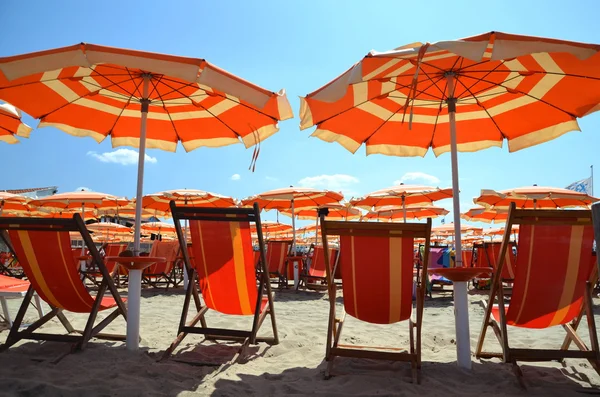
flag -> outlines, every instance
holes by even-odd
[[[575,191],[587,194],[591,194],[592,184],[592,179],[593,178],[589,177],[588,178],[572,183],[566,187],[566,189]]]

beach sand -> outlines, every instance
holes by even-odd
[[[422,385],[411,384],[410,364],[370,360],[336,358],[332,379],[323,379],[326,329],[329,303],[324,292],[286,290],[275,294],[275,308],[280,341],[279,345],[269,346],[263,343],[248,349],[249,356],[245,363],[232,365],[196,366],[175,361],[180,359],[224,363],[237,352],[237,344],[202,342],[202,336],[188,336],[167,362],[156,361],[174,339],[183,301],[183,289],[174,290],[146,289],[142,291],[141,350],[138,354],[127,351],[123,343],[93,340],[85,351],[67,355],[56,363],[52,362],[70,350],[65,343],[25,341],[0,354],[0,395],[45,396],[174,396],[203,395],[226,396],[253,395],[284,395],[369,396],[373,395],[474,396],[488,395],[499,396],[564,396],[585,393],[600,394],[600,378],[586,360],[567,360],[563,363],[521,363],[527,390],[520,387],[510,365],[503,364],[498,360],[478,360],[473,357],[473,369],[469,372],[460,370],[455,363],[456,351],[452,295],[448,292],[434,292],[433,298],[426,301],[424,312],[422,355]],[[371,325],[348,317],[342,336],[345,344],[408,347],[408,322],[385,326]],[[559,348],[565,334],[560,326],[545,330],[509,329],[509,340],[513,347]],[[480,333],[483,309],[479,302],[485,295],[471,290],[469,304],[472,351]],[[251,318],[224,316],[211,312],[206,316],[210,327],[235,326],[250,329]],[[119,318],[105,332],[124,333],[125,322]],[[67,313],[76,328],[83,328],[86,316]],[[56,319],[42,328],[46,332],[63,332],[62,326]],[[489,332],[485,348],[500,351],[493,332]],[[260,335],[272,335],[268,318],[261,329]],[[9,307],[14,318],[20,300],[9,300]],[[37,312],[31,307],[26,317],[26,321],[35,321]],[[587,341],[587,327],[580,327],[580,335]],[[5,329],[0,334],[0,340],[4,340],[9,332]],[[600,312],[596,310],[596,321],[600,325]]]

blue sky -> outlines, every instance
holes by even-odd
[[[354,156],[340,146],[309,137],[312,130],[300,131],[298,127],[299,96],[305,95],[336,77],[371,50],[388,50],[408,43],[456,39],[493,30],[587,42],[600,43],[600,31],[597,27],[600,3],[593,1],[504,1],[500,2],[462,1],[447,2],[349,1],[273,1],[251,2],[148,1],[138,4],[122,1],[85,2],[62,1],[58,7],[50,2],[9,0],[3,4],[0,21],[4,34],[0,36],[0,55],[7,56],[83,42],[202,58],[274,92],[285,87],[296,118],[282,122],[278,133],[262,143],[255,173],[248,171],[253,151],[240,145],[214,149],[202,148],[186,154],[181,145],[176,153],[148,150],[153,162],[147,162],[144,193],[179,188],[197,188],[241,198],[273,188],[305,184],[347,192],[348,198],[388,186],[412,173],[424,173],[424,178],[405,181],[451,187],[450,155],[444,154],[437,158],[430,151],[425,158],[401,158],[378,155],[365,156],[364,146]],[[41,128],[17,145],[0,144],[0,151],[4,167],[1,189],[57,185],[62,193],[83,186],[99,191],[130,197],[135,195],[136,165],[100,161],[112,157],[127,162],[127,153],[107,154],[113,151],[109,141],[98,144],[90,138],[76,138],[52,128]],[[599,173],[600,113],[580,120],[581,132],[572,132],[551,142],[510,154],[506,147],[459,154],[461,209],[466,211],[481,188],[502,189],[534,184],[563,187],[574,181],[588,176],[592,163]],[[34,127],[38,124],[27,116],[23,119]],[[450,209],[450,199],[438,203]],[[275,219],[271,211],[264,218]]]

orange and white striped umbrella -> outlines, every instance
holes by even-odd
[[[269,221],[261,221],[261,227],[263,234],[267,234],[286,232],[292,232],[292,226],[287,224],[277,222]],[[256,228],[255,224],[250,224],[251,233],[256,233]]]
[[[587,207],[592,203],[600,200],[581,192],[560,188],[540,186],[534,185],[500,191],[482,189],[479,197],[473,199],[474,203],[492,209],[500,209],[507,210],[513,201],[517,208],[526,209],[550,209],[580,207]]]
[[[405,212],[402,206],[383,206],[376,210],[368,212],[363,218],[363,220],[376,220],[393,222],[404,219]],[[425,206],[405,206],[407,220],[419,220],[429,218],[435,218],[446,215],[450,212],[443,207]]]
[[[461,214],[461,218],[467,221],[472,221],[490,223],[501,222],[505,222],[508,217],[508,210],[504,209],[494,209],[482,207],[477,207],[469,209],[466,213]]]
[[[359,219],[362,215],[361,211],[348,205],[342,205],[330,204],[319,207],[320,208],[328,208],[328,215],[325,217],[329,220],[354,220]],[[295,216],[301,220],[313,220],[318,218],[318,208],[309,208],[311,209],[306,208],[300,209],[295,211]],[[291,217],[292,212],[288,209],[284,210],[280,210],[280,213]]]
[[[492,236],[503,235],[505,232],[505,227],[495,227],[497,228],[493,228],[483,229],[482,233],[483,235]],[[519,230],[519,225],[513,225],[511,229],[511,234],[515,234],[514,235],[518,234]]]
[[[29,200],[30,199],[24,196],[10,193],[6,192],[0,192],[0,215],[7,211],[29,211],[30,207],[28,204]]]
[[[278,131],[277,122],[293,116],[284,91],[274,93],[237,77],[201,59],[180,57],[82,43],[71,46],[27,54],[0,58],[0,97],[40,120],[40,127],[53,126],[75,136],[89,136],[99,142],[110,136],[113,146],[140,146],[140,122],[143,112],[147,113],[145,146],[174,152],[179,141],[187,152],[202,146],[215,147],[238,143],[250,147]]]
[[[184,205],[208,207],[223,208],[234,207],[237,201],[231,197],[196,189],[178,189],[159,192],[143,196],[142,201],[142,209],[155,210],[165,213],[170,213],[170,209],[169,204],[171,200],[175,201],[177,205]]]
[[[324,205],[338,203],[343,199],[343,195],[340,193],[326,190],[322,190],[310,188],[294,187],[271,190],[242,200],[241,204],[244,206],[252,206],[254,202],[258,202],[260,209],[275,209],[284,210],[293,208],[294,210],[310,208],[316,208]]]
[[[73,209],[77,210],[82,208],[89,209],[99,209],[114,208],[127,205],[129,201],[128,199],[104,193],[88,191],[77,191],[71,192],[60,193],[53,195],[30,201],[29,206],[56,210]]]
[[[175,225],[163,222],[146,222],[141,224],[141,232],[145,234],[152,233],[175,233],[176,231]]]
[[[367,210],[376,209],[389,206],[402,206],[430,204],[436,201],[448,198],[452,198],[452,188],[447,188],[441,189],[436,187],[417,185],[410,185],[400,184],[372,192],[363,197],[350,200],[351,205]]]
[[[109,222],[98,222],[92,223],[86,226],[88,230],[94,232],[94,233],[111,235],[119,233],[126,234],[130,234],[131,230],[129,227],[117,223]]]
[[[135,218],[135,200],[126,205],[121,207],[103,209],[97,210],[98,216],[125,217]],[[171,216],[170,212],[164,212],[156,210],[142,209],[142,218],[148,218],[152,217],[161,218],[170,218]]]
[[[454,224],[451,222],[446,224],[432,227],[431,234],[437,236],[448,235],[452,235],[455,233],[455,229]],[[460,227],[461,233],[474,232],[481,232],[483,228],[470,225],[461,224]]]
[[[2,103],[0,106],[0,140],[10,144],[15,144],[20,142],[15,136],[28,138],[32,129],[31,127],[21,121],[21,111],[9,103]]]
[[[320,228],[315,224],[311,224],[313,225],[308,225],[300,228],[296,231],[300,234],[308,233],[317,231]],[[320,233],[320,230],[319,231]]]

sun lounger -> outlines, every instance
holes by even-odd
[[[480,358],[500,357],[506,363],[512,363],[521,381],[521,374],[517,361],[545,361],[575,358],[587,359],[600,374],[600,354],[595,322],[592,309],[592,288],[598,277],[598,268],[591,261],[593,237],[592,219],[590,210],[516,210],[513,202],[510,208],[504,238],[497,261],[497,268],[493,278],[488,301],[484,303],[486,311],[475,355]],[[535,329],[541,329],[561,325],[568,335],[560,349],[514,348],[509,346],[508,326]],[[513,225],[520,225],[514,280],[510,304],[505,300],[502,285],[502,269],[509,262],[504,260],[510,249],[510,231]],[[483,345],[488,327],[492,328],[502,348],[500,353],[483,351]],[[590,348],[586,345],[576,332],[584,313],[586,317],[590,339]],[[567,350],[572,341],[579,350]],[[494,304],[497,296],[499,304]]]
[[[329,361],[325,376],[330,377],[334,359],[339,356],[389,360],[410,362],[413,370],[413,380],[420,384],[421,352],[421,330],[425,289],[421,281],[416,288],[416,321],[412,321],[413,291],[413,254],[414,238],[425,238],[425,249],[421,280],[427,272],[431,227],[431,219],[424,223],[379,223],[327,221],[321,213],[321,228],[325,258],[330,307],[328,329],[326,344],[326,360]],[[410,345],[408,350],[395,347],[385,347],[342,345],[340,341],[346,313],[359,320],[375,324],[391,324],[401,321],[409,320]],[[340,256],[339,265],[342,269],[343,304],[345,311],[340,317],[336,317],[336,290],[332,275],[332,259],[329,255],[329,243],[327,238],[332,235],[340,236]]]
[[[306,288],[312,287],[313,288],[321,288],[325,287],[327,279],[326,275],[324,247],[320,245],[318,246],[311,245],[307,257],[310,258],[310,264],[304,266],[297,289],[302,286]],[[339,257],[337,248],[329,248],[329,257],[332,264],[333,265],[332,272],[335,273]]]
[[[278,339],[272,295],[266,266],[264,244],[262,236],[258,204],[251,208],[229,208],[225,209],[183,206],[179,207],[172,201],[171,211],[180,243],[184,240],[179,220],[188,220],[193,242],[190,249],[193,255],[193,262],[186,248],[182,245],[185,267],[189,277],[181,318],[177,332],[178,336],[162,356],[163,360],[169,357],[174,350],[189,333],[205,335],[208,340],[236,340],[242,343],[238,356],[242,356],[245,347],[261,341],[277,345]],[[251,330],[212,328],[207,326],[206,315],[209,309],[226,315],[253,316]],[[261,254],[262,277],[257,284],[250,228],[250,222],[255,222]],[[273,337],[258,337],[257,333],[267,315],[270,315]],[[192,300],[196,310],[195,316],[187,323],[188,312]],[[202,296],[202,302],[196,283],[197,279]]]
[[[170,284],[176,287],[178,283],[175,279],[175,266],[180,250],[180,246],[178,241],[165,241],[155,240],[152,246],[149,256],[154,257],[164,257],[166,261],[156,263],[148,267],[143,273],[143,280],[149,285],[156,287],[163,283],[168,290]]]
[[[31,284],[28,289],[2,350],[7,349],[22,339],[57,341],[74,343],[74,348],[83,350],[92,337],[124,340],[124,335],[113,335],[101,334],[102,330],[120,315],[126,318],[126,308],[79,214],[75,214],[72,219],[4,218],[0,218],[0,236],[16,255]],[[103,280],[95,296],[90,295],[79,276],[75,260],[71,254],[69,231],[80,233],[90,253],[92,260],[103,274]],[[35,291],[52,309],[40,319],[21,331],[20,327]],[[70,335],[49,334],[35,331],[56,316],[66,329]],[[76,331],[65,316],[64,311],[89,314],[84,331]],[[94,326],[98,312],[115,308],[112,312],[96,325]],[[104,296],[108,289],[111,297]]]
[[[292,246],[292,240],[270,240],[267,244],[267,249],[266,258],[269,275],[272,278],[276,278],[278,286],[280,289],[288,286],[288,272],[290,251]]]

